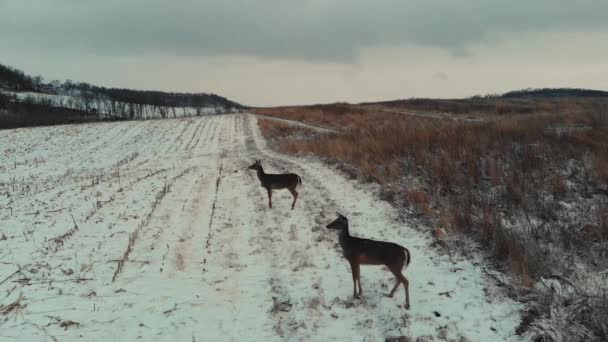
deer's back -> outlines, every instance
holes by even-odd
[[[350,260],[356,260],[362,264],[387,264],[385,263],[403,264],[406,260],[405,248],[395,243],[353,237],[344,239],[340,239],[340,244],[343,249],[344,257]]]
[[[260,179],[263,187],[273,189],[294,188],[299,182],[299,176],[295,174],[291,173],[287,173],[285,174],[266,174]]]

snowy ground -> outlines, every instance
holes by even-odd
[[[430,239],[399,220],[389,205],[374,198],[372,189],[351,181],[316,160],[281,156],[269,150],[260,134],[254,116],[241,114],[198,118],[73,125],[0,131],[0,341],[52,341],[87,340],[200,341],[349,340],[382,341],[387,337],[404,335],[415,338],[428,335],[440,340],[500,341],[521,339],[513,333],[520,321],[521,305],[496,295],[495,287],[485,280],[478,261],[451,260],[429,248]],[[403,310],[404,297],[402,288],[393,299],[384,296],[395,282],[389,272],[378,266],[362,266],[363,300],[353,300],[350,268],[340,253],[336,233],[323,227],[333,219],[336,210],[349,217],[354,235],[392,241],[410,248],[413,262],[404,274],[410,279],[411,311]],[[295,211],[289,210],[291,198],[287,191],[275,191],[273,210],[266,207],[266,196],[253,172],[245,169],[257,157],[270,172],[292,171],[302,175],[303,184]]]

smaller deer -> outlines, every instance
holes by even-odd
[[[360,281],[360,265],[384,265],[396,276],[397,280],[396,284],[387,296],[392,297],[400,284],[404,284],[406,304],[405,305],[406,310],[410,308],[409,292],[409,281],[401,272],[403,268],[409,264],[411,260],[409,250],[406,248],[394,243],[371,240],[354,237],[349,234],[349,228],[348,219],[337,212],[338,218],[326,226],[326,228],[340,231],[339,239],[339,243],[343,250],[343,256],[347,259],[351,266],[353,281],[353,297],[358,298],[362,295],[362,291]],[[359,291],[357,294],[357,282]]]
[[[269,174],[265,173],[260,161],[256,159],[255,163],[248,167],[248,169],[256,170],[259,179],[261,183],[262,187],[266,188],[268,194],[269,208],[272,208],[272,189],[288,189],[291,193],[294,199],[291,208],[293,210],[295,206],[298,195],[296,188],[302,181],[300,176],[294,173],[278,174]]]

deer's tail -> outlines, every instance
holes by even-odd
[[[409,265],[411,261],[411,255],[408,249],[404,247],[402,247],[404,251],[406,258],[405,266],[409,266]]]
[[[302,184],[302,180],[300,176],[298,175],[296,175],[298,182],[298,184],[302,185],[300,184]]]

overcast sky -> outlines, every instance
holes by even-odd
[[[172,91],[212,92],[248,105],[279,105],[347,101],[351,102],[416,97],[461,97],[529,87],[582,87],[608,90],[608,0],[461,0],[232,0],[228,1],[180,0],[0,0],[0,62],[52,79],[83,81],[100,85]]]

